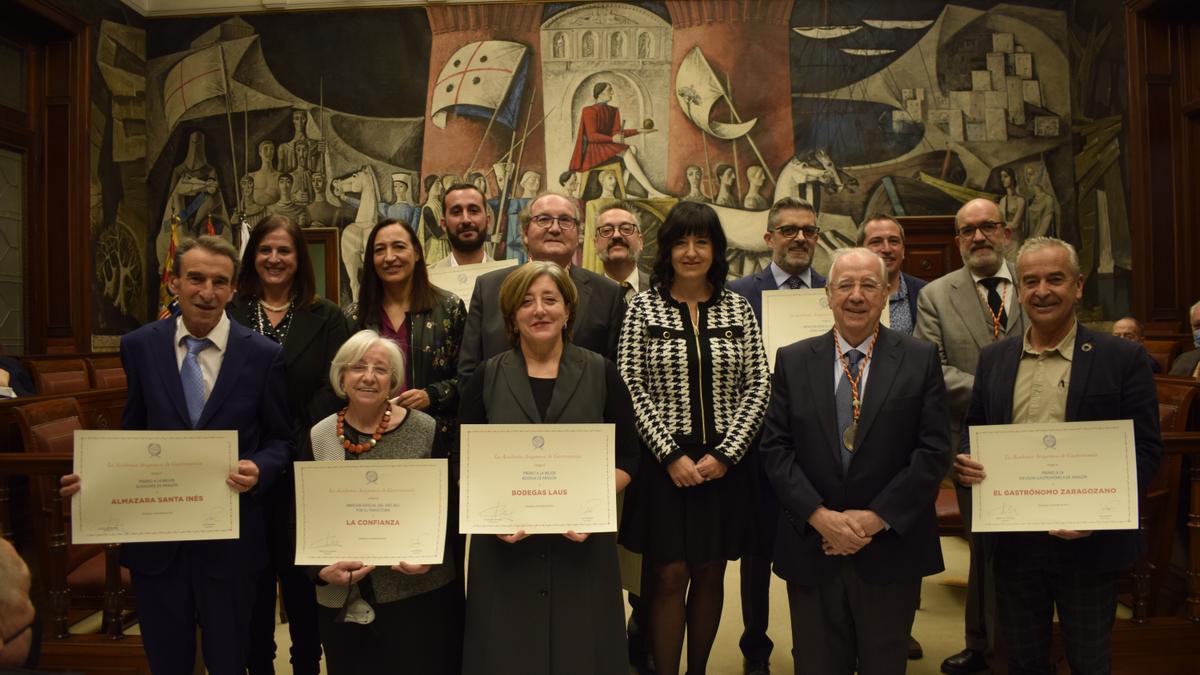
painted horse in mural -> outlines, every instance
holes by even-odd
[[[341,234],[341,251],[342,261],[349,278],[352,302],[357,302],[360,284],[360,275],[364,260],[366,239],[378,220],[376,209],[379,200],[380,192],[374,172],[365,164],[358,169],[331,181],[331,191],[338,198],[347,193],[359,194],[359,204],[353,222],[347,224]]]
[[[819,149],[804,155],[796,155],[783,166],[776,181],[773,202],[788,197],[805,199],[814,205],[818,214],[818,223],[822,230],[818,253],[823,261],[836,248],[853,244],[856,238],[856,225],[851,217],[824,213],[820,209],[820,195],[824,190],[832,193],[857,190],[857,180],[837,167],[825,150]],[[728,240],[731,275],[739,276],[760,271],[770,261],[770,250],[762,237],[766,231],[768,210],[756,211],[712,205],[719,217]]]

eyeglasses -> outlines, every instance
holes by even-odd
[[[774,228],[772,231],[789,240],[794,240],[802,233],[806,239],[815,239],[821,230],[818,226],[806,226],[802,227],[794,226],[783,226],[785,227]]]
[[[962,239],[969,240],[975,237],[976,232],[982,232],[987,237],[989,237],[997,232],[1000,228],[1004,226],[1004,223],[996,221],[986,221],[977,226],[968,225],[961,228],[957,231],[957,235]]]
[[[543,214],[530,217],[530,222],[543,229],[548,229],[551,225],[556,224],[563,230],[572,230],[578,227],[579,222],[576,218],[569,216],[554,216]]]
[[[871,279],[867,279],[860,282],[850,281],[841,281],[833,287],[837,293],[847,295],[853,292],[855,288],[859,288],[863,294],[874,294],[880,291],[882,288],[881,284]]]
[[[359,362],[348,366],[349,371],[357,375],[364,376],[369,372],[378,377],[389,377],[391,373],[391,369],[378,366],[370,366],[364,363]]]
[[[639,231],[638,225],[626,222],[616,226],[609,224],[599,226],[596,231],[597,235],[603,238],[611,238],[616,231],[622,235],[628,237],[633,235]]]

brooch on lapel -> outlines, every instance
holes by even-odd
[[[1093,347],[1092,343],[1088,342],[1089,343],[1085,343],[1080,347],[1082,351],[1086,352],[1090,352],[1093,348]]]

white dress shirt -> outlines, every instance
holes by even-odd
[[[811,267],[807,268],[803,273],[797,275],[793,275],[781,269],[772,261],[768,267],[776,283],[777,288],[786,290],[790,288],[786,283],[791,276],[796,276],[804,283],[804,287],[809,289],[813,288]]]
[[[206,401],[211,394],[222,364],[223,358],[228,342],[230,330],[230,320],[227,314],[223,313],[217,324],[205,337],[210,340],[213,344],[197,354],[205,390],[205,397]],[[191,335],[180,316],[176,320],[176,328],[174,342],[178,368],[182,369],[184,359],[188,351],[183,342],[183,337]]]

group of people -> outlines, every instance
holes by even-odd
[[[190,672],[199,624],[205,663],[210,673],[272,673],[276,580],[290,621],[293,672],[317,673],[323,648],[330,673],[606,673],[704,673],[722,615],[726,562],[740,559],[745,671],[770,672],[768,588],[772,571],[787,582],[796,671],[833,675],[902,673],[916,646],[911,634],[923,577],[943,570],[934,506],[939,484],[949,476],[959,484],[963,515],[970,530],[970,486],[986,479],[985,468],[971,459],[967,425],[1133,418],[1141,488],[1150,480],[1161,452],[1153,379],[1142,352],[1126,341],[1092,332],[1074,320],[1083,280],[1071,245],[1045,236],[1025,241],[1014,266],[1005,261],[1011,232],[992,201],[969,201],[956,216],[954,236],[966,267],[928,284],[902,272],[905,230],[890,216],[869,216],[855,247],[836,251],[827,279],[810,267],[820,232],[811,203],[786,197],[770,208],[764,239],[773,256],[765,270],[727,283],[726,238],[716,212],[704,203],[680,201],[662,223],[648,274],[639,267],[643,241],[637,206],[618,200],[599,210],[593,235],[604,275],[572,265],[583,228],[578,200],[549,192],[527,200],[518,217],[528,263],[478,276],[469,305],[431,283],[418,225],[402,219],[382,219],[368,235],[359,300],[345,311],[319,296],[298,224],[277,213],[255,225],[240,266],[235,249],[219,238],[201,236],[178,247],[171,284],[182,313],[124,336],[120,351],[130,387],[122,425],[126,429],[238,429],[241,460],[227,483],[241,495],[241,535],[235,540],[122,545],[122,561],[132,572],[146,652],[155,673]],[[1069,660],[1075,672],[1106,673],[1118,574],[1140,551],[1137,532],[1054,532],[973,537],[965,649],[941,666],[950,674],[982,671],[994,622],[1007,638],[1011,673],[1048,673],[1051,618],[1057,608]],[[624,497],[620,528],[616,534],[475,535],[468,560],[456,526],[459,424],[612,423],[616,429],[615,491]],[[419,457],[449,458],[451,531],[442,565],[369,566],[349,559],[318,568],[295,567],[293,460],[360,461]],[[823,287],[833,316],[832,331],[779,349],[771,374],[761,334],[763,291]],[[472,183],[455,183],[441,194],[439,225],[449,236],[448,266],[481,262],[491,218],[484,193]],[[66,497],[87,488],[74,473],[61,481]],[[630,590],[631,620],[626,624],[621,589]]]

